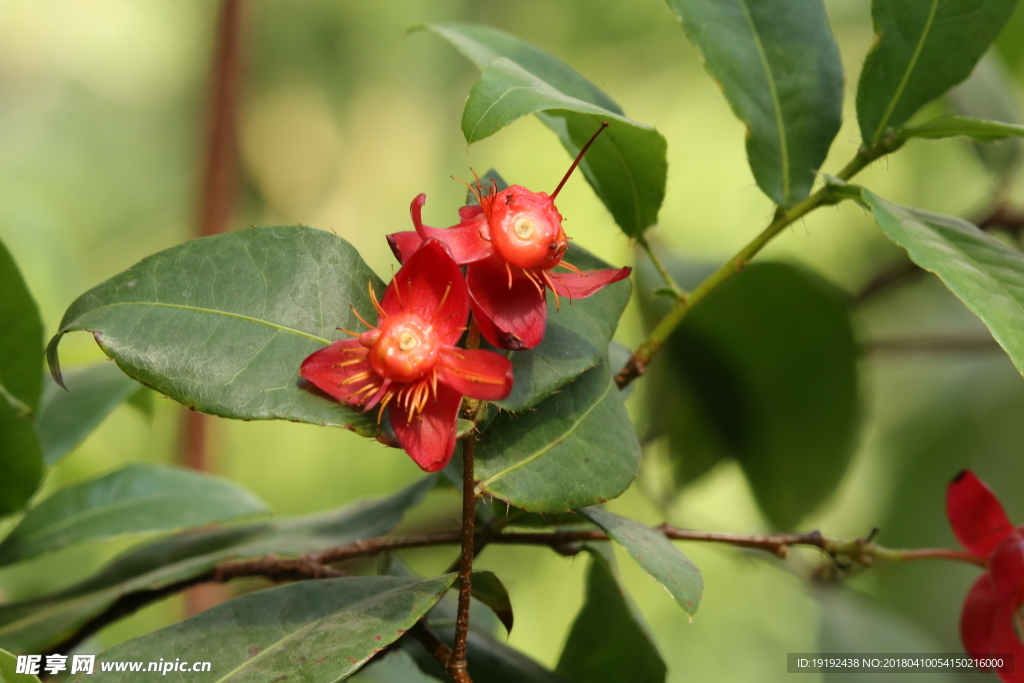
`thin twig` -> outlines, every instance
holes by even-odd
[[[962,336],[929,337],[877,340],[867,342],[861,345],[862,352],[874,355],[886,356],[908,354],[949,353],[957,353],[1000,350],[1000,346],[992,337],[975,335],[971,336]]]
[[[461,553],[459,572],[459,582],[458,605],[454,643],[448,660],[446,670],[455,683],[472,683],[467,670],[467,641],[470,615],[471,577],[474,554],[476,499],[474,473],[474,458],[476,439],[474,432],[462,440],[463,462],[463,495]]]

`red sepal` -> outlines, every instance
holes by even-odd
[[[585,271],[580,274],[548,272],[554,291],[561,296],[571,299],[582,299],[592,295],[607,285],[627,278],[631,272],[630,266],[617,269],[606,269],[590,271]]]
[[[405,231],[387,235],[386,239],[392,251],[399,263],[405,263],[419,247],[423,241],[419,234],[413,231]]]
[[[492,401],[505,399],[511,391],[513,383],[512,366],[508,358],[492,351],[457,349],[451,348],[443,351],[437,363],[438,381],[446,384],[464,395],[475,399]]]
[[[956,538],[967,551],[982,557],[987,557],[995,547],[1013,528],[1002,506],[990,489],[969,470],[963,470],[947,487],[946,506],[947,515]]]
[[[432,472],[442,469],[449,461],[454,451],[457,431],[457,418],[463,395],[439,382],[435,398],[428,401],[419,415],[410,419],[408,411],[397,398],[388,408],[390,421],[400,446],[405,450],[421,469]]]
[[[372,372],[367,357],[366,349],[361,346],[358,339],[345,339],[333,343],[328,346],[313,353],[304,360],[300,368],[300,375],[321,390],[340,401],[347,402],[352,394],[370,384],[380,384],[382,379]],[[347,384],[342,384],[347,378],[360,373],[370,373],[367,379]],[[361,396],[367,399],[373,394],[364,392]],[[348,363],[358,359],[363,359],[360,363]]]
[[[492,344],[500,348],[519,350],[533,348],[542,341],[546,327],[546,298],[543,293],[520,269],[509,266],[497,256],[468,266],[466,276],[472,309],[481,333]],[[509,284],[511,270],[511,288]]]

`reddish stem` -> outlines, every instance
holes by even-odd
[[[576,157],[568,170],[550,197],[553,201],[555,199],[566,182],[578,165],[589,148],[597,138],[609,125],[607,122],[602,122],[600,127],[582,148]]]

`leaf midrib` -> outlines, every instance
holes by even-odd
[[[783,192],[783,201],[788,204],[790,200],[790,176],[788,143],[785,123],[775,81],[767,55],[745,0],[738,0],[752,37],[766,76],[775,116],[780,146],[780,159],[782,168]]]
[[[477,484],[475,490],[478,495],[485,491],[489,485],[511,472],[532,462],[541,457],[553,448],[564,441],[576,431],[582,423],[597,406],[601,404],[610,391],[612,386],[610,381],[604,391],[573,423],[564,433],[530,456],[496,473],[487,479]]]
[[[910,61],[896,90],[878,126],[872,136],[871,144],[877,144],[891,117],[909,81],[911,75],[919,59],[925,43],[930,34],[938,8],[939,0],[933,0],[929,15]]]
[[[281,331],[287,332],[319,342],[324,345],[332,343],[327,339],[280,324],[246,315],[232,312],[187,305],[156,302],[143,302],[133,301],[131,302],[117,302],[91,308],[84,314],[78,317],[78,319],[86,315],[109,308],[120,306],[164,307],[225,316],[257,323]],[[62,332],[70,331],[75,322],[73,322],[63,328]]]

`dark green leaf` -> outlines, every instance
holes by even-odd
[[[989,52],[979,62],[971,76],[948,93],[946,99],[956,114],[973,118],[1011,123],[1021,123],[1024,119],[1016,97],[1017,87],[1011,74],[995,52]],[[972,145],[984,165],[1004,183],[1010,181],[1022,158],[1022,142],[1016,139],[1009,139],[987,145],[976,142]]]
[[[853,451],[859,420],[858,387],[854,333],[843,294],[816,275],[802,269],[778,263],[754,263],[728,280],[692,311],[662,352],[672,358],[660,370],[680,373],[674,378],[689,394],[695,412],[682,420],[697,421],[695,429],[670,430],[675,457],[693,459],[695,467],[728,454],[740,460],[761,508],[776,527],[790,529],[825,500],[839,484]]]
[[[90,619],[104,611],[121,596],[141,591],[158,589],[205,573],[226,559],[259,557],[268,554],[293,555],[344,545],[387,533],[400,521],[405,511],[417,503],[436,484],[437,476],[430,476],[387,498],[363,502],[336,511],[305,517],[203,531],[188,532],[139,548],[113,561],[96,575],[59,593],[37,599],[0,606],[0,645],[15,651],[37,652],[49,649],[74,632]]]
[[[640,448],[635,432],[606,364],[602,362],[599,366],[585,373],[558,393],[536,406],[535,410],[515,414],[505,413],[495,419],[479,442],[476,453],[477,494],[487,493],[518,507],[534,512],[553,513],[605,501],[621,494],[634,479],[639,466]]]
[[[511,633],[513,627],[514,619],[510,598],[506,588],[494,573],[486,571],[473,572],[472,581],[472,597],[491,609],[503,624],[507,632]]]
[[[36,675],[20,674],[16,673],[17,665],[17,660],[16,656],[4,650],[0,649],[0,683],[39,683],[40,679]]]
[[[463,132],[470,143],[484,138],[525,115],[535,113],[544,124],[557,134],[564,146],[574,157],[604,121],[610,125],[589,150],[579,167],[598,196],[626,234],[636,237],[655,222],[664,196],[667,171],[666,143],[662,135],[652,128],[625,118],[620,108],[605,95],[562,62],[513,36],[488,27],[470,24],[441,24],[427,27],[449,41],[484,72],[470,94],[463,117]]]
[[[42,389],[41,362],[41,352],[43,341],[43,328],[37,307],[12,257],[4,245],[0,242],[0,319],[3,323],[3,328],[0,332],[0,385],[12,396],[33,410],[37,408]]]
[[[48,382],[41,400],[37,424],[46,464],[52,466],[76,447],[120,404],[137,393],[148,393],[143,387],[119,370],[114,363],[103,362],[63,373],[67,391],[52,381]]]
[[[173,626],[128,641],[106,651],[97,657],[97,670],[103,662],[174,660],[209,661],[217,668],[208,675],[192,678],[227,683],[294,679],[312,683],[332,683],[350,676],[375,654],[399,638],[430,609],[453,582],[455,573],[435,578],[420,580],[389,576],[347,577],[297,583],[250,593],[213,608]],[[139,673],[104,674],[104,681],[138,681]],[[87,681],[89,677],[82,675],[72,680]]]
[[[510,396],[496,403],[507,411],[518,412],[532,407],[587,370],[597,365],[606,355],[609,344],[630,296],[631,286],[627,279],[607,286],[589,298],[572,301],[563,299],[558,307],[552,294],[548,291],[548,318],[544,341],[532,350],[511,353],[515,381]],[[568,262],[585,271],[612,267],[572,244],[565,258]]]
[[[610,537],[622,546],[647,573],[664,586],[689,615],[696,614],[703,590],[703,582],[699,569],[662,534],[648,526],[627,518],[622,517],[595,507],[579,510],[604,530]]]
[[[368,283],[380,290],[382,285],[351,245],[335,235],[303,226],[253,228],[191,241],[153,255],[86,293],[71,305],[47,351],[51,369],[58,378],[57,346],[62,335],[73,330],[90,330],[102,348],[127,375],[199,411],[239,419],[282,419],[350,428],[367,436],[377,432],[375,419],[322,395],[301,382],[297,370],[305,357],[344,334],[335,328],[362,329],[350,305],[367,317],[374,313],[367,292]]]
[[[747,153],[755,179],[762,190],[779,206],[789,206],[808,196],[818,171],[841,124],[844,75],[822,0],[804,0],[796,4],[789,0],[669,0],[669,4],[681,21],[687,36],[703,58],[705,67],[722,88],[735,113],[748,126]]]
[[[557,666],[557,672],[565,679],[574,683],[618,683],[625,680],[634,683],[658,683],[666,680],[667,669],[645,625],[606,560],[595,553],[592,558],[587,580],[584,603],[571,628]]]
[[[876,40],[865,61],[858,87],[856,108],[863,141],[867,145],[874,145],[881,141],[888,130],[900,128],[922,107],[968,77],[975,65],[1003,28],[1016,5],[1016,0],[872,0],[872,11]]]
[[[899,134],[900,139],[908,140],[913,138],[936,139],[954,137],[966,137],[979,142],[990,142],[1018,137],[1024,137],[1024,126],[1019,125],[959,116],[947,116],[931,120],[922,124],[908,127],[901,130]]]
[[[38,488],[44,473],[43,455],[38,436],[31,419],[6,401],[0,399],[0,482],[0,516],[20,510],[29,500]]]
[[[29,511],[15,528],[0,544],[0,566],[17,562],[78,542],[114,537],[125,534],[141,533],[193,527],[213,522],[268,513],[270,508],[251,493],[232,482],[189,470],[151,464],[135,463],[101,477],[76,484],[59,490]]]
[[[474,683],[576,683],[564,679],[545,668],[530,658],[486,633],[470,627],[467,639],[467,649],[468,671]],[[414,659],[423,672],[444,681],[450,680],[433,655],[429,654],[418,641],[406,638],[401,645]],[[434,626],[433,630],[447,643],[453,642],[454,626]]]
[[[920,267],[938,275],[945,285],[976,315],[986,324],[995,339],[1005,350],[1019,371],[1024,372],[1024,254],[998,241],[973,225],[958,218],[928,213],[891,203],[867,190],[862,191],[864,201],[872,211],[876,222],[889,238],[907,250],[909,257]]]

